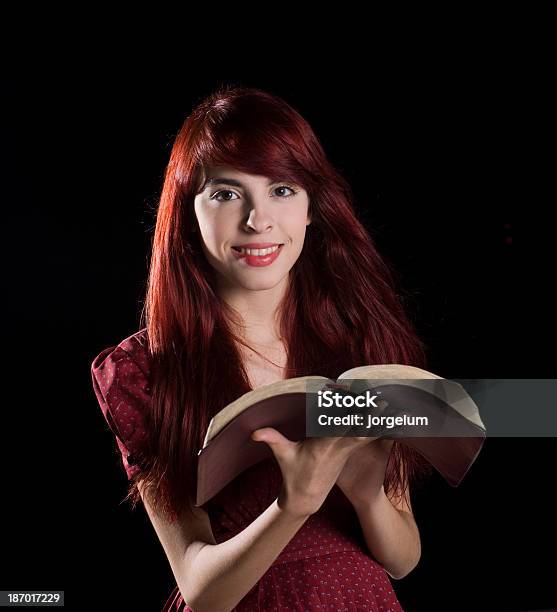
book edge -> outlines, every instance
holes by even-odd
[[[214,437],[230,422],[246,409],[255,404],[270,397],[296,392],[305,392],[307,382],[311,380],[320,381],[333,381],[325,376],[313,375],[310,376],[298,377],[280,380],[251,390],[247,392],[226,406],[213,416],[208,426],[205,436],[202,448],[205,448]]]

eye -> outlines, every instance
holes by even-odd
[[[289,195],[281,196],[284,197],[291,197],[297,193],[297,191],[291,187],[287,185],[281,185],[275,189],[275,191],[279,189],[287,189],[291,191],[292,193]]]
[[[228,198],[222,199],[220,194],[232,194],[237,195],[234,191],[228,190],[221,190],[214,193],[210,198],[212,200],[214,199],[220,202],[232,201],[232,198]],[[290,194],[279,196],[282,198],[286,198],[294,196],[298,192],[294,188],[287,185],[281,185],[275,188],[274,191],[287,189],[286,190],[291,190]]]
[[[225,193],[237,195],[232,191],[230,190],[220,190],[211,196],[210,199],[215,199],[218,201],[230,201],[230,199],[227,199],[223,200],[218,198],[219,195]]]

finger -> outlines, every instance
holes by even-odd
[[[250,436],[253,441],[258,442],[264,442],[271,446],[275,445],[279,445],[287,443],[291,443],[291,441],[280,433],[279,431],[271,427],[266,427],[260,429],[254,430]]]

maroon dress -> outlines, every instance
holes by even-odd
[[[386,571],[369,553],[355,510],[338,486],[334,485],[319,511],[309,517],[261,578],[236,606],[236,611],[295,611],[332,610],[358,612],[363,610],[390,612],[402,610]],[[149,405],[149,371],[146,344],[146,330],[142,329],[114,346],[104,349],[93,361],[91,369],[94,389],[105,418],[116,439],[123,466],[130,481],[138,470],[132,458],[147,436],[142,425],[142,415]],[[202,507],[208,513],[216,542],[220,544],[244,530],[278,497],[283,475],[273,456],[249,468],[232,481]],[[161,612],[191,611],[176,585]]]

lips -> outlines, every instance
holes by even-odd
[[[240,252],[239,248],[232,247],[232,252],[234,257],[241,265],[245,265],[251,267],[260,267],[269,265],[276,260],[282,251],[284,245],[280,244],[276,250],[266,255],[261,255],[249,254],[245,252]]]
[[[242,248],[253,249],[260,249],[269,248],[282,245],[284,243],[249,243],[240,245],[235,245],[231,248],[238,250]]]

